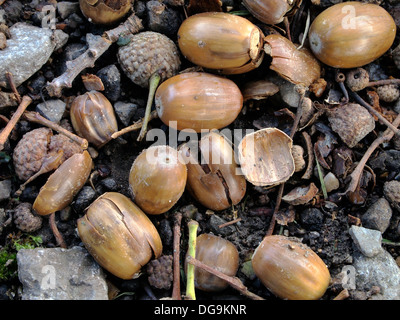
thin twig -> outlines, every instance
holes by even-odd
[[[225,227],[236,223],[241,221],[242,219],[243,218],[239,218],[232,220],[222,224],[217,227],[220,228],[220,229]]]
[[[389,141],[393,138],[394,134],[393,130],[387,128],[382,136],[375,139],[369,147],[353,171],[350,176],[351,177],[351,181],[345,193],[346,194],[349,192],[355,192],[360,180],[365,165],[372,154],[379,145],[385,142]],[[400,124],[400,113],[395,119],[392,124],[396,129]]]
[[[66,244],[64,240],[57,227],[55,219],[55,213],[51,213],[49,217],[49,221],[50,227],[56,239],[58,245],[62,248],[67,248]]]
[[[367,84],[367,87],[379,86],[392,84],[396,84],[396,85],[400,84],[400,79],[384,79],[386,80],[382,80],[372,81]]]
[[[112,139],[115,139],[129,132],[140,130],[142,128],[144,121],[144,119],[142,118],[133,124],[114,133],[111,136]],[[157,111],[155,110],[150,113],[150,115],[148,121],[150,121],[158,117]]]
[[[17,109],[10,120],[0,134],[0,151],[3,150],[5,144],[11,132],[28,106],[29,106],[32,101],[32,99],[28,96],[23,96],[22,100]]]
[[[20,96],[19,92],[18,92],[14,81],[13,76],[11,72],[6,72],[5,75],[11,89],[13,93],[14,93],[18,103],[19,105],[22,101],[21,96]]]
[[[247,297],[253,300],[266,300],[261,297],[249,291],[247,287],[243,284],[239,278],[235,277],[229,276],[215,269],[188,255],[186,258],[186,262],[189,264],[202,269],[216,276],[225,281],[233,288],[237,290],[242,294]]]
[[[24,118],[31,122],[33,122],[41,124],[62,134],[66,136],[72,140],[79,145],[82,149],[86,150],[88,147],[88,141],[67,130],[56,123],[47,119],[42,116],[37,112],[31,111],[26,111],[23,115]]]
[[[172,300],[181,300],[180,277],[180,247],[181,227],[182,213],[178,211],[174,217],[174,221],[173,236],[174,234],[173,243],[173,281]]]

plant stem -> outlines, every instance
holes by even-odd
[[[182,212],[177,212],[174,217],[175,218],[173,232],[174,236],[173,241],[173,282],[172,299],[177,300],[181,300],[180,279],[180,246],[181,228]]]
[[[111,136],[112,139],[115,139],[129,132],[136,131],[142,128],[144,119],[141,119],[139,120],[133,124],[114,133]],[[152,111],[149,117],[149,121],[150,121],[158,117],[157,111],[153,110],[155,111]]]
[[[149,84],[149,88],[147,104],[146,106],[144,119],[143,120],[143,124],[141,128],[141,130],[137,139],[137,141],[141,141],[145,136],[147,132],[147,126],[150,118],[152,103],[153,105],[154,96],[161,79],[160,75],[156,72],[150,77]]]
[[[188,257],[192,257],[195,258],[196,248],[197,232],[198,226],[198,222],[194,220],[190,220],[188,224],[189,232],[188,256]],[[195,266],[191,264],[188,264],[187,267],[186,295],[186,299],[191,300],[196,300],[194,280],[194,272]]]

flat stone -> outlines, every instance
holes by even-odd
[[[383,250],[381,246],[382,236],[381,232],[377,230],[367,229],[367,228],[355,226],[353,225],[349,230],[349,234],[350,234],[358,250],[363,254],[368,257],[372,257],[377,255]]]
[[[384,198],[380,198],[374,203],[370,207],[364,214],[361,218],[362,223],[364,227],[371,229],[378,230],[383,234],[389,226],[392,215],[392,210],[388,201]]]
[[[0,201],[6,200],[6,199],[10,198],[11,193],[11,189],[12,185],[11,184],[11,180],[3,180],[1,181],[0,182]]]
[[[62,1],[57,3],[57,10],[59,14],[62,19],[65,19],[73,13],[75,13],[79,11],[79,3],[77,2]]]
[[[108,300],[108,290],[104,274],[101,268],[84,248],[76,246],[70,249],[56,248],[46,248],[24,249],[19,250],[17,254],[18,273],[19,279],[23,286],[22,300]]]
[[[135,114],[138,107],[136,104],[132,103],[127,103],[119,101],[117,101],[114,105],[114,109],[117,116],[120,121],[126,126],[130,125],[131,120],[134,114]]]
[[[40,103],[36,106],[36,111],[38,112],[44,117],[53,122],[58,123],[60,122],[65,111],[66,107],[66,103],[63,101],[59,99],[54,99],[56,100],[47,100],[46,102]]]
[[[7,41],[7,47],[0,51],[0,86],[8,89],[9,85],[5,76],[6,72],[11,72],[14,80],[17,87],[32,76],[35,73],[46,63],[55,49],[61,46],[65,42],[67,36],[63,31],[59,30],[52,31],[50,28],[41,28],[20,22],[15,24],[9,29],[11,36]]]

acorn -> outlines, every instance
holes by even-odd
[[[196,240],[196,251],[195,255],[196,259],[209,266],[229,276],[235,276],[237,272],[239,264],[239,254],[237,249],[233,243],[219,236],[216,236],[212,234],[200,234]],[[229,284],[225,281],[212,274],[197,267],[194,268],[194,280],[196,288],[207,292],[216,292],[221,291],[227,288]]]
[[[79,2],[80,8],[84,16],[91,22],[95,24],[99,24],[108,25],[115,23],[119,21],[128,13],[132,6],[132,0],[80,0]]]
[[[128,44],[120,47],[118,50],[117,57],[123,71],[132,82],[144,88],[149,88],[148,98],[146,108],[143,125],[139,134],[138,141],[142,140],[146,133],[155,91],[160,83],[176,74],[179,70],[181,63],[178,50],[174,42],[166,36],[156,32],[148,31],[135,34],[131,34],[127,36]]]
[[[75,196],[85,184],[88,178],[92,168],[92,159],[87,151],[83,151],[83,153],[77,153],[61,164],[55,172],[51,174],[47,181],[41,188],[38,195],[35,200],[33,206],[33,210],[40,215],[47,215],[63,209],[69,205]]]
[[[239,88],[233,81],[223,77],[201,72],[187,72],[175,76],[162,83],[156,91],[155,100],[156,109],[159,117],[163,123],[177,130],[201,132],[202,129],[210,130],[224,128],[233,122],[239,114],[243,105],[243,97]]]
[[[162,252],[162,243],[157,230],[147,215],[127,197],[119,193],[113,192],[107,192],[102,195],[91,204],[86,211],[84,216],[78,219],[77,224],[78,233],[87,250],[100,265],[114,275],[122,279],[132,279],[138,277],[141,269],[152,257],[159,258]]]
[[[177,150],[169,146],[163,145],[148,147],[135,160],[132,165],[129,175],[129,184],[132,197],[136,204],[147,214],[160,214],[164,213],[174,206],[183,194],[185,188],[187,176],[187,169]]]
[[[290,40],[278,34],[272,34],[265,37],[264,51],[272,57],[272,61],[270,67],[270,69],[275,71],[282,77],[290,82],[308,87],[314,82],[320,78],[321,72],[320,63],[307,48],[302,48],[298,49]]]
[[[386,85],[378,86],[376,90],[380,100],[390,103],[395,101],[398,100],[399,96],[400,96],[400,92],[396,84],[388,84]]]
[[[193,197],[203,205],[209,209],[217,211],[226,209],[239,203],[246,193],[246,181],[235,161],[234,152],[232,148],[232,144],[221,134],[213,131],[202,137],[199,142],[190,141],[179,146],[179,151],[186,164],[188,172],[187,183],[186,188]]]
[[[330,282],[330,274],[328,268],[319,256],[310,248],[306,245],[302,243],[283,236],[275,235],[270,236],[266,236],[256,249],[252,258],[252,263],[253,269],[256,275],[264,285],[268,289],[279,298],[289,300],[317,300],[321,298],[326,291]]]
[[[222,12],[206,12],[193,15],[183,21],[178,31],[178,44],[181,51],[185,58],[197,65],[205,68],[217,70],[224,74],[241,74],[256,69],[262,62],[264,55],[262,48],[264,35],[260,29],[248,20],[242,17]]]
[[[73,127],[78,134],[86,139],[96,147],[100,148],[109,141],[111,140],[111,135],[118,130],[118,125],[113,107],[109,100],[101,93],[96,91],[90,91],[76,97],[71,104],[70,115]]]
[[[252,15],[263,23],[273,25],[281,23],[284,19],[286,17],[293,15],[298,7],[302,1],[300,0],[243,0],[243,4],[246,8]]]
[[[322,62],[329,66],[336,68],[355,68],[363,66],[381,57],[392,45],[394,41],[396,33],[396,25],[391,15],[383,8],[379,5],[354,1],[350,1],[336,4],[326,9],[315,18],[310,27],[309,34],[309,39],[310,47],[315,56]]]
[[[247,134],[240,142],[238,148],[238,158],[241,169],[246,179],[255,186],[270,186],[279,184],[286,181],[292,176],[295,171],[295,165],[292,153],[292,147],[293,143],[291,138],[282,131],[276,128],[266,128]]]

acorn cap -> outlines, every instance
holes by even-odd
[[[179,51],[173,41],[166,36],[156,32],[149,31],[127,36],[130,43],[119,48],[117,57],[122,69],[131,81],[140,86],[145,88],[149,88],[149,82],[150,78],[154,73],[158,72],[162,81],[176,74],[180,67]]]

